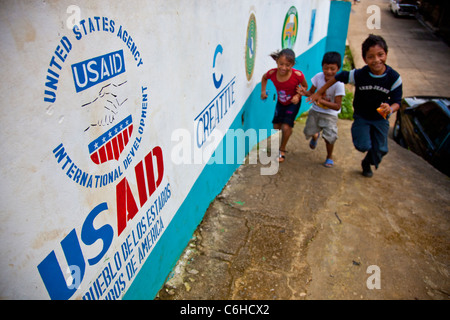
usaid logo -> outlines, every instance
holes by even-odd
[[[120,155],[129,141],[133,131],[132,118],[130,114],[129,116],[99,137],[90,143],[88,147],[91,159],[95,164],[100,164],[110,160],[119,160]]]
[[[47,107],[47,114],[53,115],[60,110],[58,128],[65,139],[52,148],[56,162],[68,178],[83,187],[90,188],[100,188],[116,182],[132,162],[139,149],[147,118],[147,99],[148,95],[147,86],[138,83],[140,66],[144,64],[137,44],[130,33],[124,27],[108,17],[82,19],[72,28],[73,34],[63,36],[56,47],[48,67],[44,93],[44,102],[52,103]],[[62,86],[69,79],[63,79],[64,70],[69,68],[72,75],[72,88]],[[78,42],[101,41],[103,46],[78,46]],[[136,105],[130,101],[142,101]],[[105,52],[105,47],[114,49]],[[63,90],[65,94],[59,94]]]
[[[105,117],[107,125],[113,125],[113,127],[93,140],[88,146],[90,158],[97,165],[113,160],[118,161],[122,152],[130,140],[133,130],[132,116],[128,115],[125,119],[114,125],[116,118],[118,107],[124,103],[114,103],[112,98],[118,98],[113,92],[107,95],[106,92],[102,93],[92,101],[81,106],[84,107],[95,103],[98,98],[102,98],[106,96],[106,102],[103,108],[109,111],[110,115]],[[119,50],[71,65],[75,87],[77,93],[118,76],[126,71],[125,66],[123,50]],[[111,85],[103,86],[101,91]],[[109,103],[110,108],[106,107]]]
[[[63,36],[57,44],[48,66],[43,99],[47,105],[47,114],[56,120],[52,129],[55,133],[51,140],[54,145],[50,146],[55,165],[62,170],[54,174],[59,177],[61,191],[67,190],[64,180],[69,184],[74,183],[79,187],[72,201],[79,201],[80,212],[76,212],[77,218],[84,217],[84,221],[75,225],[62,225],[58,240],[51,239],[54,248],[41,254],[41,262],[36,266],[50,299],[68,299],[73,297],[87,299],[120,299],[131,284],[153,248],[159,240],[168,222],[163,220],[163,214],[173,192],[169,182],[165,180],[163,151],[160,146],[155,145],[144,135],[149,115],[149,88],[140,82],[143,78],[141,67],[144,63],[138,46],[130,32],[110,18],[98,16],[81,20],[72,28],[73,34]],[[48,212],[49,216],[56,213],[61,221],[72,221],[65,217],[74,216],[73,212]]]
[[[114,52],[80,62],[72,65],[72,69],[75,87],[77,92],[85,90],[97,84],[105,81],[125,72],[123,49],[118,51]]]

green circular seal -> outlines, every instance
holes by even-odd
[[[292,49],[295,43],[297,37],[298,31],[298,14],[297,10],[293,5],[288,11],[285,18],[283,26],[282,35],[282,49],[288,48]]]
[[[254,69],[255,64],[256,48],[256,20],[253,12],[250,16],[248,24],[247,31],[245,57],[245,65],[247,80],[250,81],[252,77]]]

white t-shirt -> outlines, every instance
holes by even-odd
[[[340,82],[336,82],[334,85],[327,89],[325,95],[328,100],[335,103],[335,96],[345,96],[345,87],[344,83]],[[312,84],[317,88],[317,90],[326,84],[324,73],[320,72],[314,76],[311,80]],[[341,110],[337,111],[332,109],[326,108],[326,109],[319,106],[315,103],[313,103],[312,108],[316,112],[330,114],[336,116],[341,112]]]

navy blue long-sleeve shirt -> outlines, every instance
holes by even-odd
[[[335,79],[342,82],[354,84],[356,89],[355,92],[353,104],[355,114],[369,120],[375,120],[384,119],[376,110],[382,102],[391,105],[396,102],[400,105],[402,97],[402,80],[399,74],[393,69],[390,66],[386,65],[386,71],[381,75],[375,75],[370,72],[370,68],[367,65],[360,69],[354,69],[350,71],[343,71],[336,75]]]

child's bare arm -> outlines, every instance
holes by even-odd
[[[267,81],[266,75],[265,73],[262,77],[261,84],[261,99],[263,100],[267,99],[268,95],[266,93],[266,88],[268,80]]]
[[[336,96],[334,102],[329,101],[323,98],[319,99],[319,104],[331,109],[338,111],[341,109],[342,100],[342,96]]]
[[[316,92],[313,94],[308,98],[305,100],[311,103],[316,102],[314,103],[318,103],[321,98],[328,88],[329,88],[337,82],[337,81],[334,76],[332,79],[331,79],[323,86]]]
[[[398,111],[400,109],[400,105],[398,103],[394,103],[390,106],[392,110],[392,113]]]
[[[302,83],[301,81],[301,85],[306,91],[308,87],[308,84],[306,80],[307,79],[303,79]]]
[[[308,90],[302,86],[298,86],[296,89],[297,93],[303,96],[310,97],[317,89],[313,84],[310,89],[311,90]]]

